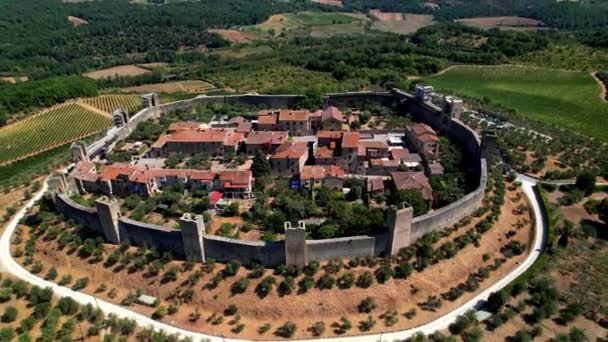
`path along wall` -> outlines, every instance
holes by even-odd
[[[475,181],[474,190],[459,200],[447,206],[413,219],[410,228],[410,242],[414,241],[427,233],[450,226],[473,213],[482,204],[487,178],[487,169],[485,160],[481,158],[480,140],[476,133],[459,121],[448,116],[438,107],[432,104],[419,102],[412,95],[396,89],[388,92],[365,92],[330,94],[325,98],[325,105],[340,105],[351,106],[369,103],[378,103],[410,112],[417,120],[427,123],[464,147],[468,171],[473,173]],[[88,154],[95,154],[104,149],[111,149],[116,142],[126,138],[139,123],[161,115],[195,106],[214,103],[244,104],[262,106],[270,108],[295,107],[304,97],[296,95],[236,95],[234,96],[200,96],[193,99],[164,104],[158,107],[144,109],[131,118],[125,127],[110,129],[107,135],[87,148]],[[238,260],[245,264],[255,261],[271,266],[284,263],[287,257],[285,250],[285,241],[266,242],[258,241],[246,241],[203,235],[204,256],[223,262]],[[326,260],[338,257],[347,257],[382,256],[386,254],[391,237],[388,233],[376,236],[360,236],[323,240],[307,240],[305,251],[307,260]],[[140,222],[120,217],[118,224],[122,242],[127,240],[136,245],[144,245],[170,251],[177,255],[186,255],[180,230]],[[84,207],[72,201],[65,195],[54,196],[57,209],[67,217],[93,230],[103,234],[97,210]]]

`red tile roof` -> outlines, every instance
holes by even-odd
[[[314,153],[315,158],[320,159],[330,159],[334,157],[334,150],[331,149],[327,147],[320,147],[316,149]]]
[[[341,139],[343,134],[343,132],[339,131],[329,131],[321,130],[317,132],[317,136],[318,138],[337,139]]]
[[[227,130],[183,130],[175,132],[167,137],[167,141],[170,142],[224,142],[228,134]]]
[[[181,130],[196,130],[201,129],[206,125],[199,122],[175,122],[170,125],[168,129],[169,132],[173,132]]]
[[[392,159],[397,160],[401,160],[403,159],[410,154],[409,150],[406,148],[395,148],[391,150],[390,151]]]
[[[399,190],[406,190],[408,189],[417,190],[421,192],[423,198],[430,201],[433,197],[432,187],[431,186],[423,172],[401,172],[397,171],[395,172],[391,172],[391,176],[395,187]]]
[[[113,163],[115,164],[104,166],[99,175],[102,180],[111,180],[116,179],[120,176],[129,176],[135,171],[143,168],[132,165],[128,163]]]
[[[387,150],[389,147],[385,142],[379,141],[369,141],[362,140],[364,141],[360,141],[360,145],[364,146],[367,149],[383,149]]]
[[[290,159],[298,159],[304,156],[308,152],[308,147],[306,143],[302,142],[286,142],[278,147],[277,149],[271,156],[272,159],[281,159],[285,158]]]
[[[371,159],[370,162],[371,166],[376,167],[399,167],[400,163],[401,162],[397,160],[379,159]]]
[[[161,135],[160,135],[158,139],[153,143],[151,147],[154,148],[162,148],[166,143],[169,136],[170,135],[163,134]]]
[[[308,121],[309,113],[308,111],[304,111],[302,110],[300,111],[282,110],[280,111],[279,112],[278,121]]]
[[[242,141],[244,140],[244,133],[236,132],[227,136],[224,142],[225,147],[226,146],[230,146],[232,147],[237,145]]]
[[[428,125],[423,123],[416,123],[411,126],[411,130],[418,136],[425,134],[429,134],[436,135],[436,133],[434,129]]]
[[[351,148],[358,149],[360,139],[359,132],[345,132],[342,139],[342,148]]]
[[[322,121],[326,121],[332,119],[342,122],[343,120],[343,115],[341,111],[337,108],[333,106],[331,106],[327,108],[322,112]]]
[[[223,170],[218,172],[218,176],[220,180],[225,182],[230,183],[229,186],[234,187],[238,187],[249,186],[252,178],[252,173],[248,170]]]
[[[94,163],[89,161],[79,161],[72,172],[72,175],[76,178],[85,181],[95,182],[99,179],[99,175],[96,172],[96,167]]]
[[[260,112],[260,114],[258,117],[258,124],[261,125],[276,125],[277,121],[277,116],[273,114],[270,112]]]
[[[324,179],[328,177],[344,177],[345,173],[342,167],[334,165],[328,166],[316,165],[311,166],[304,166],[301,171],[300,175],[300,179],[304,180],[317,179]]]
[[[269,144],[276,145],[281,144],[287,141],[288,137],[288,132],[259,131],[251,132],[247,137],[245,141],[246,144],[256,144],[254,145],[263,144]]]

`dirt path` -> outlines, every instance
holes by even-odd
[[[598,71],[594,71],[590,73],[590,74],[594,80],[596,80],[600,86],[601,87],[600,98],[603,102],[608,102],[608,100],[607,96],[608,90],[606,85],[597,75]]]

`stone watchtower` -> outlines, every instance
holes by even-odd
[[[463,102],[462,100],[454,96],[446,96],[445,99],[445,105],[444,110],[448,115],[449,113],[450,118],[460,120],[461,115],[464,111],[464,107]]]
[[[100,224],[103,230],[103,233],[107,241],[116,244],[120,244],[121,242],[118,221],[121,215],[119,203],[114,199],[110,199],[105,196],[98,198],[95,202]]]
[[[67,174],[59,172],[54,172],[49,178],[47,182],[49,190],[52,194],[69,194],[70,190],[70,185],[67,176]]]
[[[192,216],[190,213],[186,213],[180,218],[179,223],[182,233],[182,238],[186,259],[189,260],[199,262],[205,262],[205,256],[203,236],[205,235],[205,224],[202,215]]]
[[[115,126],[118,127],[122,127],[126,125],[129,119],[128,114],[122,109],[118,109],[113,112],[113,121]]]
[[[86,161],[90,161],[87,151],[87,149],[86,144],[82,141],[76,141],[71,144],[70,149],[72,156],[72,158],[73,162]]]
[[[387,224],[389,233],[389,238],[388,243],[387,254],[392,255],[396,255],[400,249],[409,245],[411,241],[411,228],[413,216],[413,209],[408,203],[403,203],[397,206],[393,205],[388,208]]]
[[[286,264],[289,265],[304,266],[308,263],[306,247],[305,222],[300,220],[297,227],[292,227],[290,222],[284,222],[285,232],[285,250]]]
[[[160,105],[159,95],[156,93],[149,93],[141,96],[143,108],[149,108],[156,107]]]
[[[492,165],[497,159],[499,155],[497,144],[497,136],[495,131],[491,130],[487,130],[483,132],[481,147],[481,158],[486,160],[488,166]]]

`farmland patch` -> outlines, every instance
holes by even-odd
[[[102,79],[119,77],[124,76],[137,76],[145,74],[150,72],[150,71],[135,65],[123,65],[115,67],[97,70],[85,73],[83,75],[90,78],[97,80]]]

